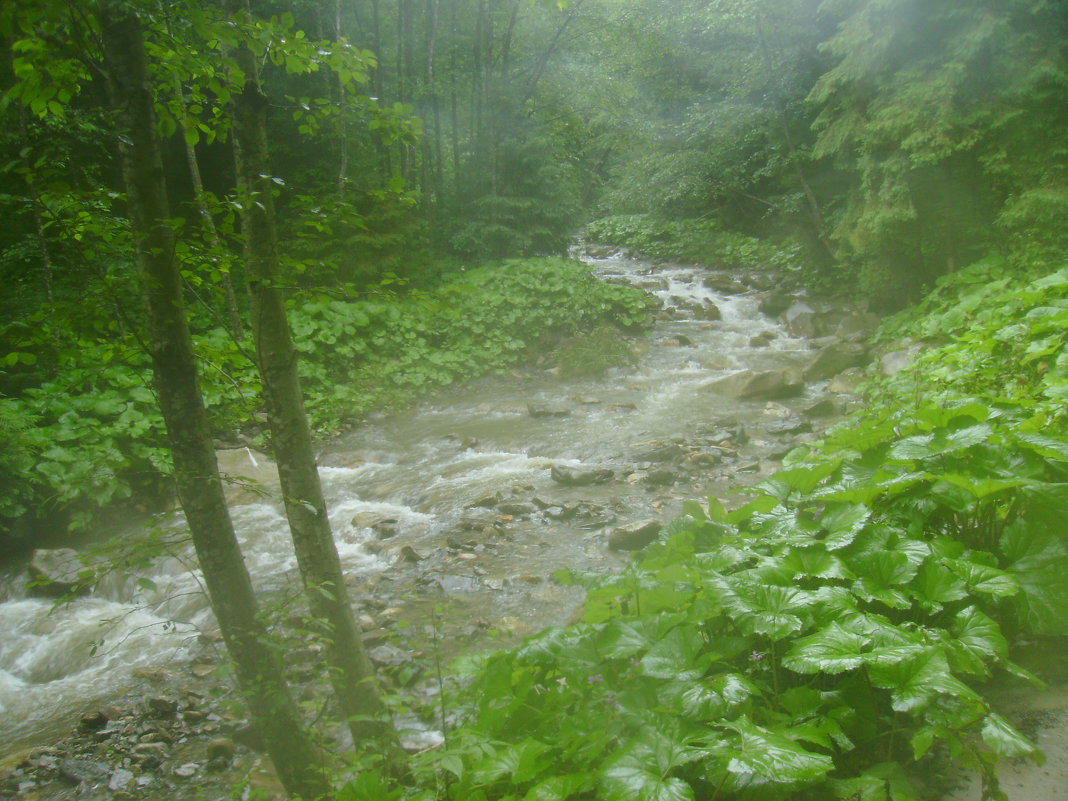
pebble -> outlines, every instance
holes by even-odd
[[[135,782],[135,776],[131,771],[124,769],[117,769],[112,774],[108,786],[111,791],[116,792],[128,791]]]
[[[176,767],[173,771],[174,775],[180,778],[190,778],[196,775],[199,769],[198,765],[194,763],[187,763]]]

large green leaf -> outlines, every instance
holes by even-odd
[[[959,576],[944,565],[935,561],[927,561],[922,566],[914,582],[910,585],[909,590],[916,601],[928,612],[936,613],[942,610],[944,604],[967,598],[967,586]]]
[[[643,674],[651,677],[668,679],[691,680],[700,678],[707,668],[710,660],[706,657],[698,659],[705,643],[702,634],[695,627],[688,625],[681,625],[672,630],[650,649],[640,661]]]
[[[999,756],[1003,758],[1032,757],[1042,758],[1041,754],[1036,745],[1025,737],[1003,717],[995,713],[991,713],[987,715],[982,728],[982,736],[984,743]]]
[[[835,622],[813,634],[796,640],[782,660],[785,667],[798,673],[809,674],[821,672],[833,675],[857,668],[863,663],[862,649],[870,640],[866,637],[844,629]]]
[[[766,585],[742,579],[727,579],[723,583],[725,605],[734,614],[734,618],[740,629],[747,634],[763,634],[774,640],[779,640],[800,629],[804,623],[797,613],[812,604],[811,594],[797,588]]]
[[[822,545],[817,544],[812,547],[804,548],[792,548],[782,560],[782,565],[798,577],[811,577],[829,579],[851,579],[856,578],[837,556],[828,552]]]
[[[1022,520],[1007,528],[1001,537],[1000,548],[1008,563],[1005,570],[1019,583],[1021,591],[1013,600],[1019,622],[1029,631],[1037,634],[1060,635],[1068,634],[1068,552],[1058,536],[1049,531],[1037,530]]]
[[[630,657],[646,650],[662,639],[665,633],[686,619],[682,613],[643,616],[638,618],[617,619],[607,623],[597,639],[597,649],[604,657],[612,659]]]
[[[907,712],[925,706],[935,695],[946,694],[969,701],[978,701],[978,696],[951,673],[946,656],[940,649],[931,648],[911,658],[890,664],[878,663],[869,665],[869,672],[874,686],[890,690],[893,710]]]
[[[691,747],[671,736],[652,728],[645,728],[639,736],[623,747],[619,754],[605,765],[598,776],[604,801],[694,801],[694,791],[686,781],[669,775],[672,770],[706,756],[709,751]]]
[[[951,653],[957,657],[952,661],[961,669],[967,669],[970,673],[987,674],[986,663],[1004,658],[1007,654],[1008,645],[999,625],[975,606],[970,606],[958,613],[952,627]]]
[[[833,760],[828,756],[808,751],[781,732],[769,730],[756,725],[745,716],[726,726],[739,734],[726,769],[744,783],[801,783],[815,781],[823,777],[834,768]]]
[[[1007,597],[1017,594],[1021,588],[1018,582],[1010,573],[964,558],[962,559],[945,559],[944,563],[967,583],[970,589],[975,592],[992,595],[998,597]]]
[[[665,686],[661,692],[664,701],[679,710],[684,717],[705,721],[725,717],[736,707],[760,693],[755,686],[743,676],[731,673],[700,681],[677,681]]]
[[[833,551],[843,548],[852,543],[871,515],[871,510],[865,505],[861,503],[829,503],[820,519],[820,525],[827,531],[823,541],[826,548]]]
[[[526,795],[523,801],[567,801],[586,789],[591,783],[590,777],[586,774],[571,774],[560,776],[555,776],[534,785]]]

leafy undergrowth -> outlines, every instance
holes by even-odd
[[[761,240],[723,229],[716,221],[708,219],[669,219],[646,214],[607,216],[588,224],[584,232],[590,241],[625,248],[651,258],[702,264],[729,269],[759,266],[787,269],[797,266],[798,256],[797,247],[778,247]]]
[[[509,367],[575,333],[609,325],[618,330],[636,330],[650,323],[648,296],[640,290],[601,282],[582,263],[561,259],[527,259],[458,273],[431,292],[343,301],[321,296],[300,296],[291,303],[290,316],[296,344],[302,355],[302,377],[309,414],[316,428],[330,428],[387,405],[409,403],[429,391]],[[32,511],[67,510],[73,529],[89,525],[98,511],[159,480],[169,467],[164,430],[152,388],[148,357],[131,337],[120,341],[85,338],[69,345],[72,362],[23,391],[19,398],[0,399],[0,525]],[[201,366],[201,386],[217,431],[229,432],[246,425],[261,404],[259,379],[247,352],[252,344],[238,345],[223,328],[201,326],[194,335]]]
[[[939,336],[944,344],[901,375],[872,387],[878,401],[815,443],[790,453],[782,470],[751,491],[756,497],[729,513],[718,500],[694,503],[618,576],[561,571],[558,580],[587,588],[583,623],[545,631],[517,648],[468,658],[459,668],[468,685],[451,702],[462,722],[449,731],[445,748],[423,756],[417,765],[418,787],[382,793],[373,773],[364,773],[344,790],[348,801],[369,801],[374,786],[379,797],[476,801],[722,801],[729,799],[820,801],[918,801],[939,790],[926,785],[946,756],[981,773],[987,799],[1002,799],[995,768],[1002,758],[1042,758],[1036,747],[991,705],[990,683],[1041,683],[1011,659],[1010,645],[1019,639],[1068,636],[1068,557],[1062,523],[1068,516],[1068,445],[1061,436],[1064,315],[1068,313],[1068,272],[987,285],[976,271],[949,285],[920,312],[891,321],[886,336]],[[1043,360],[1046,368],[1020,371]]]

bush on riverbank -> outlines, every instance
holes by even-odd
[[[799,259],[799,249],[793,246],[780,247],[765,241],[723,229],[716,221],[709,219],[671,219],[648,214],[607,216],[586,225],[585,235],[591,242],[625,248],[635,253],[654,259],[700,264],[723,269],[750,269],[754,267],[785,269],[796,267]]]
[[[913,780],[938,774],[931,760],[946,754],[981,773],[989,796],[998,798],[997,761],[1037,755],[1037,749],[984,696],[989,679],[1036,683],[1037,679],[1012,661],[1011,645],[1020,638],[1068,635],[1068,552],[1061,529],[1068,512],[1068,443],[1063,433],[1067,268],[1030,281],[1002,279],[987,263],[946,281],[924,305],[887,323],[883,337],[939,338],[942,345],[892,379],[876,382],[865,410],[787,458],[784,469],[760,484],[748,505],[728,513],[717,499],[686,504],[687,511],[619,575],[560,573],[559,580],[587,588],[584,622],[543,632],[518,648],[472,657],[463,667],[469,686],[452,701],[466,722],[450,731],[447,746],[417,763],[426,783],[406,796],[421,799],[668,799],[725,798],[914,800]]]
[[[639,290],[600,282],[582,263],[561,259],[516,260],[453,274],[434,289],[402,296],[372,296],[353,301],[302,295],[290,301],[290,315],[296,343],[303,357],[302,376],[309,414],[315,427],[329,428],[361,417],[373,409],[411,402],[428,391],[509,367],[575,333],[607,325],[634,331],[650,321],[647,295]],[[8,526],[28,512],[39,517],[57,509],[63,511],[74,529],[88,525],[99,510],[159,483],[169,464],[163,425],[153,395],[148,357],[131,341],[80,342],[77,362],[57,367],[53,375],[0,404],[0,525]],[[260,405],[260,383],[245,346],[234,341],[224,329],[201,327],[195,335],[203,391],[216,430],[223,434],[249,426]],[[0,546],[13,540],[0,535]]]

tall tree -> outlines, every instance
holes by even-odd
[[[212,603],[228,649],[234,659],[239,683],[287,792],[310,799],[326,795],[330,786],[320,755],[307,733],[286,686],[279,654],[268,643],[259,619],[252,586],[231,524],[219,476],[205,410],[198,386],[196,364],[185,313],[159,143],[142,27],[134,7],[116,3],[100,5],[100,25],[104,54],[104,65],[121,132],[122,167],[149,330],[149,343],[159,397],[171,444],[178,490]]]
[[[293,341],[278,280],[279,271],[267,131],[267,101],[258,79],[258,57],[247,41],[234,49],[231,55],[244,76],[244,84],[234,97],[233,138],[242,211],[241,217],[251,304],[251,327],[266,398],[272,445],[278,467],[286,512],[312,615],[322,627],[333,688],[357,746],[372,738],[384,745],[386,758],[393,760],[397,752],[396,732],[378,692],[375,675],[354,618],[321,487],[298,374],[298,356]],[[231,18],[253,27],[247,0],[228,0],[227,9]]]

